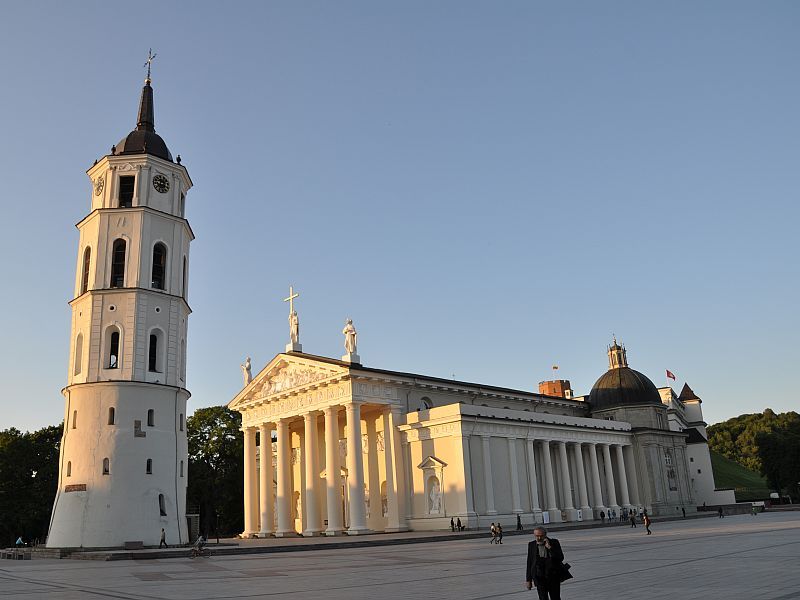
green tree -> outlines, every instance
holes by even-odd
[[[226,535],[239,534],[243,529],[243,437],[241,431],[241,414],[224,407],[211,407],[197,410],[187,421],[188,452],[189,456],[188,474],[187,507],[198,507],[200,511],[200,529],[206,535],[213,534]]]

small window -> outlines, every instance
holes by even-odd
[[[103,475],[109,475],[110,473],[110,463],[109,458],[104,458],[103,461],[103,472],[102,470]]]
[[[156,243],[153,249],[152,262],[152,272],[151,287],[163,290],[165,289],[165,281],[167,254],[167,250],[163,243]]]
[[[697,473],[700,474],[701,474],[701,469],[697,469]]]
[[[123,239],[117,239],[113,242],[110,288],[124,288],[126,251],[126,241]]]
[[[152,459],[150,459],[148,458],[146,462],[146,474],[152,474]]]
[[[112,328],[109,338],[109,348],[108,369],[116,369],[119,365],[119,356],[120,334],[118,329]]]
[[[154,425],[154,409],[149,409],[147,415],[147,425],[151,427],[155,426]]]
[[[71,477],[71,461],[69,461],[67,462],[66,471],[66,477]]]
[[[163,516],[167,516],[165,504],[165,499],[163,494],[159,494],[158,499],[160,515]]]
[[[180,195],[179,212],[179,216],[182,217],[184,216],[185,206],[185,196],[182,192]]]
[[[690,462],[694,462],[694,461],[693,457],[690,457]]]
[[[85,293],[88,289],[89,278],[91,258],[91,248],[87,247],[84,252],[83,259],[83,267],[81,287],[81,294]]]
[[[79,333],[76,339],[75,346],[74,367],[73,374],[76,375],[80,374],[82,369],[82,355],[83,337],[82,333]]]
[[[159,337],[156,333],[152,333],[149,337],[148,369],[151,372],[158,372],[158,354],[159,350],[158,347]]]
[[[119,208],[128,208],[132,207],[135,184],[135,176],[121,176],[119,179]]]
[[[187,259],[184,255],[183,260],[182,285],[182,297],[186,300],[187,294]]]
[[[184,415],[181,413],[179,416],[179,430],[182,431],[184,430]]]
[[[180,464],[180,477],[184,477],[184,463],[181,459]]]
[[[115,407],[109,407],[108,414],[108,425],[114,425],[115,423]]]
[[[77,419],[77,410],[75,410],[73,411],[72,422],[72,429],[76,429]]]

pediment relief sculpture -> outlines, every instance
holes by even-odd
[[[287,390],[304,386],[333,376],[335,372],[290,364],[289,365],[263,380],[256,387],[253,392],[253,397],[262,397],[282,392]]]

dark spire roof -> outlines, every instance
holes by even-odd
[[[686,383],[685,383],[678,398],[681,402],[695,400],[701,400]]]
[[[170,161],[174,160],[163,139],[155,132],[154,119],[154,112],[153,91],[149,76],[145,81],[141,95],[136,129],[132,131],[115,146],[115,155],[149,154]]]

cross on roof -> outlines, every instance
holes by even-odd
[[[157,55],[152,53],[152,48],[150,48],[148,54],[147,62],[143,65],[147,67],[147,80],[150,80],[151,76],[151,65],[156,56]]]
[[[289,297],[284,299],[283,301],[286,302],[288,301],[290,304],[290,315],[294,312],[293,303],[294,299],[299,297],[299,293],[295,293],[292,286],[290,284],[290,290]]]

